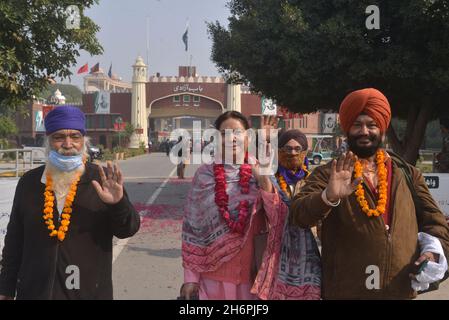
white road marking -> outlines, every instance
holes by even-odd
[[[140,177],[135,176],[137,177],[125,177],[124,179],[125,181],[132,180],[162,180],[166,179],[166,176],[138,176]],[[189,177],[185,177],[186,181]]]
[[[164,180],[158,188],[152,195],[146,203],[146,205],[150,205],[154,203],[157,198],[162,190],[168,182],[173,175],[174,175],[176,171],[176,166],[171,172],[168,177]],[[113,248],[113,263],[114,263],[128,242],[130,238],[126,238],[124,239],[119,239]]]

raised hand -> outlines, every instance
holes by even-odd
[[[252,174],[256,180],[260,188],[267,192],[271,193],[273,191],[273,187],[271,181],[269,177],[274,174],[272,171],[272,158],[271,154],[266,156],[270,159],[268,163],[263,165],[257,161],[257,162],[251,165],[252,173]]]
[[[272,150],[272,147],[270,134],[270,130],[278,130],[278,120],[277,116],[271,115],[262,115],[260,117],[261,129],[263,129],[262,134],[259,138],[259,147],[265,149],[265,153],[267,157],[268,157],[272,160],[274,150]],[[260,163],[261,167],[269,166],[269,164],[264,162],[265,163]]]
[[[261,118],[261,129],[266,129],[266,136],[269,137],[269,130],[272,129],[278,129],[278,120],[277,116],[271,115],[262,115]]]
[[[354,169],[354,165],[357,160],[357,156],[356,156],[351,152],[342,155],[338,160],[332,160],[331,174],[330,179],[326,188],[326,196],[329,201],[334,202],[346,197],[353,193],[356,189],[356,187],[360,181],[360,179],[355,179],[352,183],[352,176]]]
[[[110,161],[108,161],[107,166],[107,177],[103,169],[100,165],[98,167],[101,180],[101,185],[96,181],[91,181],[97,193],[102,201],[107,204],[116,204],[122,199],[123,195],[123,177],[121,172],[117,164],[112,165]]]

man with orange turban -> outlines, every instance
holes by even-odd
[[[387,98],[379,90],[368,88],[350,93],[341,104],[339,113],[341,127],[347,136],[349,151],[338,159],[315,169],[292,202],[291,209],[294,223],[304,228],[313,226],[322,221],[322,266],[323,270],[322,297],[326,299],[405,299],[414,298],[418,291],[429,289],[429,284],[442,279],[447,269],[446,257],[449,253],[449,228],[441,211],[433,199],[420,172],[383,148],[387,130],[391,119],[391,109]]]

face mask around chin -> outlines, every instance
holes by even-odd
[[[279,163],[284,167],[290,170],[295,170],[299,169],[304,162],[304,155],[300,154],[293,156],[283,151],[279,151]]]
[[[83,163],[83,159],[82,155],[68,156],[64,156],[53,150],[51,150],[48,157],[49,162],[55,167],[60,170],[65,172],[69,172],[74,170],[80,167]]]

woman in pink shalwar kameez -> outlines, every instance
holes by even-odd
[[[271,182],[270,176],[261,174],[261,166],[257,163],[252,165],[220,164],[225,158],[219,154],[214,163],[202,165],[195,174],[184,211],[182,242],[182,252],[184,272],[184,284],[181,289],[181,297],[186,299],[237,300],[268,299],[275,297],[280,298],[319,298],[319,287],[310,294],[308,289],[300,291],[301,297],[297,296],[292,297],[290,292],[276,292],[286,287],[275,285],[281,252],[282,234],[287,221],[288,209]],[[223,114],[216,119],[215,127],[222,132],[224,150],[224,139],[233,139],[233,156],[247,153],[247,137],[242,150],[236,140],[236,135],[225,135],[225,129],[240,131],[244,135],[249,126],[245,116],[232,110]],[[267,246],[259,270],[255,268],[255,249],[254,240],[257,235],[268,232]]]

